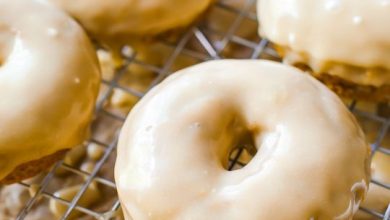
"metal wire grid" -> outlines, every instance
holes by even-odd
[[[156,73],[156,77],[149,87],[149,89],[156,85],[172,72],[171,68],[178,56],[185,55],[193,58],[200,62],[212,59],[226,58],[223,51],[230,44],[234,44],[241,48],[249,49],[251,52],[245,58],[255,59],[259,58],[278,59],[277,55],[265,39],[247,39],[236,34],[238,29],[244,20],[256,21],[256,17],[254,9],[256,0],[246,0],[244,5],[240,8],[234,7],[228,4],[223,0],[219,0],[214,7],[227,13],[234,15],[234,18],[226,32],[220,33],[207,27],[201,23],[191,28],[187,31],[175,42],[161,41],[167,46],[172,48],[172,52],[165,62],[163,66],[156,66],[141,60],[137,59],[137,54],[128,55],[124,55],[125,61],[121,67],[117,69],[114,77],[110,80],[102,79],[102,86],[107,88],[102,92],[97,103],[96,110],[97,117],[108,117],[122,125],[125,119],[125,115],[112,111],[108,110],[104,107],[115,89],[121,90],[130,95],[141,98],[145,93],[120,85],[119,81],[127,72],[129,65],[136,64]],[[112,180],[98,176],[98,172],[107,161],[109,157],[114,154],[118,139],[119,125],[116,131],[116,135],[111,139],[107,141],[103,141],[92,138],[85,144],[94,143],[105,147],[105,152],[103,156],[97,163],[91,173],[88,173],[79,169],[68,165],[61,161],[56,164],[37,187],[24,182],[18,183],[30,189],[34,187],[37,188],[35,195],[25,204],[25,206],[19,214],[17,219],[24,219],[40,198],[53,199],[67,206],[67,210],[61,219],[68,219],[71,213],[76,210],[88,216],[98,219],[112,219],[114,212],[120,208],[119,200],[115,196],[113,204],[107,209],[99,212],[89,208],[84,207],[77,205],[80,199],[92,182],[96,182],[115,191],[115,184]],[[46,190],[48,186],[55,177],[55,171],[61,168],[83,177],[84,181],[82,186],[76,195],[69,201],[59,197],[51,193]],[[380,152],[390,156],[390,150],[383,147],[381,144],[386,135],[390,135],[390,117],[385,117],[371,112],[367,112],[358,108],[358,103],[354,101],[350,103],[347,103],[351,111],[358,116],[377,123],[379,127],[375,140],[372,144],[373,153]],[[362,211],[372,215],[373,219],[390,219],[390,204],[386,212],[382,213],[363,207],[360,208]],[[230,160],[229,169],[239,168],[246,165],[240,161],[240,156],[244,149],[240,149]],[[195,50],[188,47],[189,41],[194,38],[202,46],[203,51]],[[372,182],[390,191],[390,184],[373,179]],[[219,36],[218,40],[211,40],[210,34]]]

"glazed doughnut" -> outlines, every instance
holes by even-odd
[[[0,180],[4,183],[14,182],[35,175],[43,169],[47,168],[64,154],[65,150],[80,144],[84,141],[89,132],[89,127],[99,87],[100,77],[100,71],[95,51],[86,35],[76,22],[63,12],[50,4],[43,1],[33,0],[0,0],[0,54],[1,60],[0,81]]]
[[[77,19],[94,38],[107,45],[116,48],[122,44],[128,43],[131,38],[144,38],[159,35],[191,24],[194,20],[205,12],[214,0],[183,1],[181,0],[150,0],[146,1],[140,0],[113,0],[109,1],[103,0],[98,1],[94,0],[73,1],[65,0],[50,0],[64,9]]]
[[[390,101],[390,29],[388,25],[390,21],[390,0],[363,0],[359,1],[351,0],[319,0],[314,3],[310,0],[258,0],[258,14],[260,25],[260,34],[274,43],[286,62],[295,65],[309,67],[314,75],[341,95],[373,101]]]
[[[345,219],[352,216],[366,192],[369,179],[369,148],[362,132],[354,118],[338,98],[318,81],[294,68],[268,61],[248,60],[222,60],[206,62],[177,72],[149,92],[131,111],[120,134],[115,172],[115,177],[120,200],[127,219],[312,219]],[[237,147],[251,145],[258,149],[253,159],[243,169],[227,171],[229,153]]]

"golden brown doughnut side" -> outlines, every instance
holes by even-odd
[[[386,85],[378,87],[361,85],[356,84],[344,79],[328,74],[324,73],[317,76],[316,77],[336,93],[340,96],[360,100],[370,101],[377,102],[390,102],[390,85]]]
[[[330,62],[319,69],[313,69],[309,62],[305,61],[305,59],[297,58],[302,56],[301,54],[295,53],[290,49],[274,44],[273,46],[278,53],[284,60],[284,62],[297,67],[309,73],[318,79],[339,95],[343,97],[366,101],[377,102],[390,102],[390,84],[378,85],[378,86],[359,83],[359,82],[370,81],[374,80],[380,82],[383,80],[383,75],[390,77],[390,70],[379,68],[366,69],[361,67],[334,62]],[[348,73],[352,73],[352,72],[356,74],[355,78],[348,78]]]
[[[13,171],[0,181],[0,184],[10,184],[18,182],[28,178],[33,177],[43,171],[48,169],[56,162],[62,159],[68,151],[69,150],[60,150],[53,154],[46,156],[45,156],[40,159],[27,162],[23,164],[17,166]]]

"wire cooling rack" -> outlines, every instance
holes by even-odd
[[[66,207],[61,219],[70,219],[75,212],[79,212],[78,219],[121,219],[113,214],[121,208],[117,196],[112,171],[115,158],[119,130],[125,119],[126,113],[107,107],[113,92],[120,91],[136,100],[141,98],[147,91],[177,69],[177,62],[184,57],[191,60],[191,64],[213,59],[226,58],[266,59],[279,60],[277,54],[269,45],[267,40],[259,38],[256,34],[257,22],[256,24],[255,0],[241,0],[242,4],[234,4],[235,0],[219,0],[202,21],[190,28],[177,39],[173,40],[162,39],[160,43],[169,51],[164,58],[164,62],[159,64],[151,63],[138,57],[137,53],[124,53],[124,63],[116,69],[112,78],[102,79],[102,90],[97,103],[96,112],[96,118],[93,124],[92,138],[85,143],[85,147],[91,144],[99,145],[104,148],[104,154],[92,169],[88,172],[60,161],[45,176],[38,184],[32,184],[24,181],[18,184],[29,189],[32,194],[18,214],[17,219],[29,219],[30,214],[45,200],[54,200]],[[383,153],[390,157],[390,149],[383,147],[383,140],[390,135],[390,119],[389,114],[367,108],[354,101],[347,101],[350,110],[360,119],[374,127],[370,140],[372,148],[374,153]],[[61,198],[50,189],[52,183],[56,181],[58,169],[71,173],[73,179],[78,179],[81,187],[71,198]],[[131,73],[131,65],[153,72],[154,76],[144,90],[135,88],[122,83],[122,79]],[[106,204],[97,208],[84,207],[78,203],[90,185],[96,183],[102,188],[103,196]],[[372,219],[390,219],[390,206],[384,213],[364,207],[360,207],[360,212],[370,215]],[[231,157],[229,169],[235,169],[246,165],[240,161],[240,155],[245,150],[241,149]],[[371,184],[375,184],[390,191],[390,184],[373,179]],[[216,19],[222,17],[222,27],[215,25],[210,25],[208,19]],[[102,130],[107,131],[112,134],[102,138],[97,135]]]

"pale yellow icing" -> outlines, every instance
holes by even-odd
[[[260,25],[260,34],[289,51],[285,59],[289,62],[306,62],[317,72],[325,71],[329,74],[338,76],[358,84],[378,86],[390,85],[390,0],[384,0],[309,0],[258,0],[258,14]],[[345,64],[354,68],[346,69],[339,64]]]
[[[0,52],[2,59],[0,71],[0,180],[10,173],[18,165],[32,160],[36,160],[60,150],[70,148],[82,143],[88,134],[88,128],[90,123],[99,86],[100,76],[100,71],[95,51],[85,34],[78,24],[57,8],[44,1],[30,0],[0,0]]]
[[[115,178],[121,204],[127,219],[312,219],[347,219],[351,217],[366,192],[369,179],[369,149],[362,132],[354,118],[338,98],[318,81],[294,68],[268,61],[244,60],[221,60],[208,62],[182,70],[171,76],[149,92],[132,110],[121,132],[115,169]],[[254,144],[258,152],[245,168],[227,172],[228,155],[237,145]]]
[[[109,0],[111,1],[103,0],[98,1],[94,0],[73,1],[67,0],[50,0],[66,10],[78,20],[93,37],[109,45],[116,45],[119,43],[127,43],[133,37],[144,37],[157,35],[171,30],[189,25],[195,19],[209,7],[213,0],[200,0],[194,1],[172,0]]]

